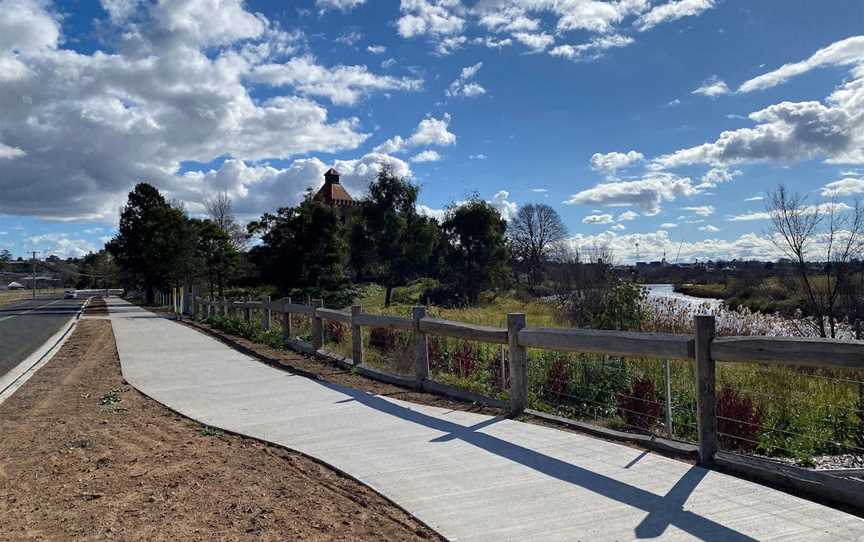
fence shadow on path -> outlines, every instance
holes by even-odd
[[[437,418],[409,408],[392,403],[373,394],[320,381],[316,383],[348,396],[352,399],[338,402],[355,401],[383,413],[445,433],[429,442],[438,443],[457,439],[551,477],[583,488],[602,496],[642,510],[649,513],[634,530],[634,538],[654,538],[662,535],[669,526],[674,526],[702,540],[746,541],[751,542],[755,539],[695,513],[683,510],[683,505],[709,471],[693,465],[664,497],[578,466],[496,437],[477,431],[501,421],[505,417],[496,417],[472,426],[465,426]]]

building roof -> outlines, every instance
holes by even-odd
[[[340,175],[333,167],[325,173],[325,183],[318,192],[315,197],[322,200],[331,205],[342,205],[351,204],[355,201],[340,183]]]

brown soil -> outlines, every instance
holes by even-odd
[[[109,321],[85,320],[55,358],[0,408],[0,540],[44,539],[61,540],[440,540],[439,536],[369,488],[299,454],[240,437],[223,434],[180,417],[126,385],[121,376],[113,335]]]
[[[109,314],[105,300],[101,297],[95,297],[91,299],[86,308],[84,314],[88,316],[108,316]]]

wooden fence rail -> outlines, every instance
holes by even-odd
[[[712,464],[717,453],[716,384],[716,362],[762,363],[845,369],[864,369],[864,343],[838,340],[761,337],[714,337],[716,326],[714,316],[697,316],[694,323],[695,335],[681,335],[573,329],[529,328],[524,314],[509,314],[507,328],[496,328],[427,317],[424,307],[416,307],[410,318],[364,313],[361,307],[353,306],[350,312],[324,308],[322,300],[312,300],[311,304],[295,304],[291,300],[231,302],[192,295],[191,314],[210,316],[234,307],[263,312],[269,326],[272,313],[282,314],[283,332],[286,343],[294,342],[290,314],[310,316],[312,320],[312,347],[316,353],[323,346],[323,322],[329,320],[346,324],[351,327],[353,363],[359,366],[363,361],[362,328],[386,328],[414,332],[417,336],[414,351],[416,370],[415,384],[420,386],[430,378],[427,339],[431,335],[452,337],[481,342],[508,345],[510,353],[510,409],[513,416],[523,412],[528,406],[527,348],[604,354],[618,356],[688,360],[695,364],[700,464]]]

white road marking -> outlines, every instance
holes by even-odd
[[[4,317],[0,318],[0,323],[5,322],[3,321],[9,320],[18,316],[22,316],[36,311],[54,304],[63,300],[59,299],[49,303],[26,311],[18,314],[14,314]]]

